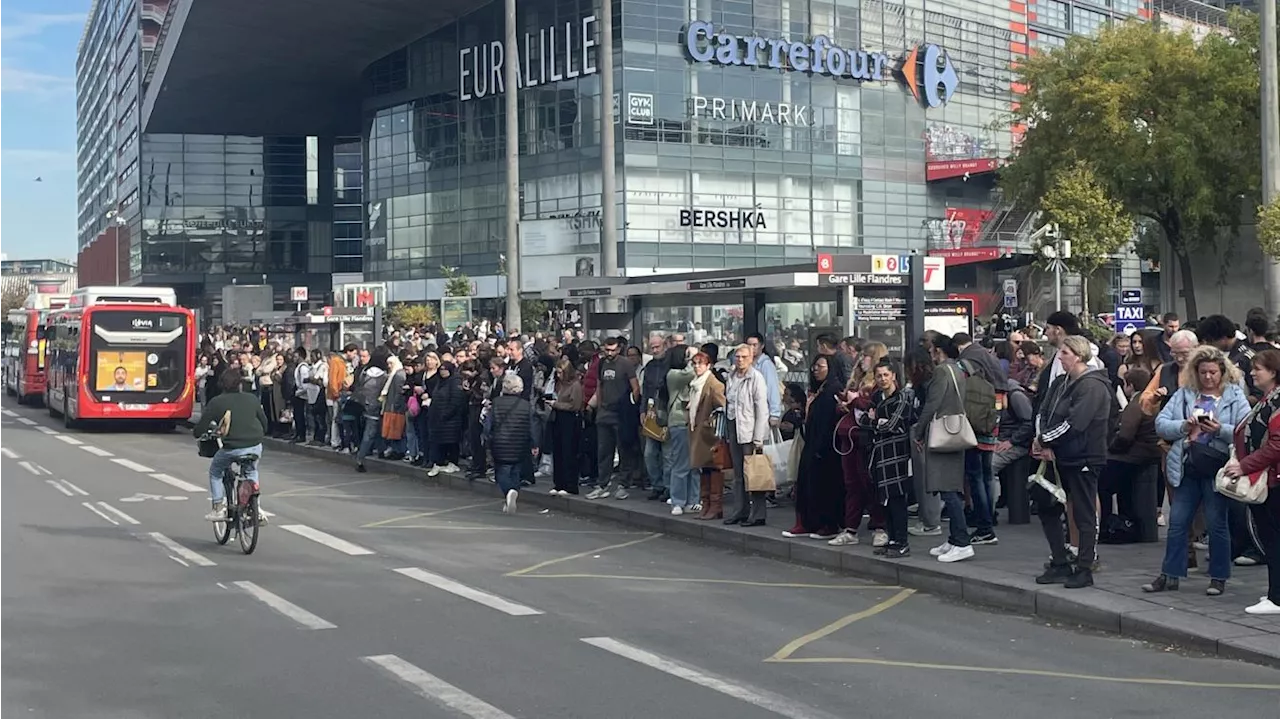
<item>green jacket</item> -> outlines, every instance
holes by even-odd
[[[232,412],[229,432],[223,438],[223,447],[229,449],[243,449],[261,444],[264,438],[269,432],[269,424],[259,398],[254,394],[243,392],[222,393],[209,401],[202,411],[200,419],[193,428],[193,436],[199,438],[217,425],[226,411]]]
[[[668,427],[687,427],[688,423],[687,412],[687,406],[690,399],[690,387],[694,374],[692,363],[688,363],[685,369],[679,370],[672,369],[667,372],[666,380],[669,400]]]

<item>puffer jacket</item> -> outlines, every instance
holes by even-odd
[[[1180,486],[1183,474],[1184,460],[1187,444],[1187,436],[1184,426],[1187,419],[1192,417],[1198,391],[1188,388],[1181,388],[1173,395],[1156,418],[1156,431],[1161,438],[1172,443],[1166,461],[1165,472],[1168,483],[1173,487]],[[1222,426],[1209,443],[1209,447],[1225,454],[1229,453],[1235,427],[1246,417],[1250,408],[1244,391],[1239,384],[1228,384],[1223,387],[1223,392],[1213,416]]]
[[[541,425],[534,421],[532,404],[527,400],[515,395],[503,395],[494,400],[491,410],[492,422],[489,441],[489,448],[495,464],[517,464],[529,457],[533,448],[538,446],[536,438]]]

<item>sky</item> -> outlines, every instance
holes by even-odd
[[[0,251],[9,259],[76,258],[75,74],[76,51],[91,0],[5,0],[0,22]]]

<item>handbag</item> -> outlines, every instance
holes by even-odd
[[[1185,446],[1183,459],[1184,473],[1197,477],[1215,477],[1224,467],[1230,458],[1228,454],[1212,447],[1207,443],[1187,441]]]
[[[1215,474],[1214,490],[1222,495],[1245,504],[1262,504],[1267,501],[1270,476],[1269,468],[1250,475],[1243,475],[1239,477],[1231,477],[1226,474],[1225,466]],[[1230,460],[1235,460],[1237,456],[1233,445],[1230,452]]]
[[[770,457],[762,450],[743,455],[743,479],[748,492],[767,492],[776,490],[776,482],[774,472],[774,465]]]
[[[641,434],[647,438],[664,444],[669,438],[669,428],[658,424],[655,416],[647,414],[641,424]]]
[[[412,395],[408,398],[407,405],[407,413],[409,417],[417,417],[421,410],[421,406],[417,397],[417,396]]]
[[[730,449],[727,442],[721,439],[712,447],[712,466],[721,471],[732,469],[732,458]]]
[[[1054,470],[1054,480],[1045,477],[1049,462],[1041,460],[1038,466],[1037,471],[1028,478],[1028,484],[1038,486],[1042,489],[1054,500],[1061,504],[1066,504],[1066,493],[1062,486],[1057,483],[1057,469],[1055,463]]]
[[[963,410],[960,414],[938,415],[931,419],[928,427],[927,446],[929,451],[941,453],[955,453],[975,448],[978,444],[976,436]],[[954,370],[949,368],[950,378],[958,396],[963,404],[963,396],[959,390]]]
[[[381,419],[381,434],[384,439],[391,440],[398,440],[403,438],[406,423],[406,419],[404,413],[392,412],[384,412]]]

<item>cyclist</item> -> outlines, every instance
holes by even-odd
[[[262,441],[269,431],[269,423],[258,397],[242,391],[242,375],[234,370],[228,370],[219,377],[220,394],[208,402],[193,430],[193,434],[197,439],[207,435],[220,436],[223,444],[212,459],[209,470],[209,483],[213,506],[212,511],[205,516],[208,521],[219,522],[227,520],[227,507],[222,476],[237,458],[251,455],[261,457],[263,450]],[[245,480],[253,483],[257,491],[259,479],[257,462],[243,464]],[[219,431],[219,426],[229,411],[230,423]],[[259,512],[261,520],[261,507],[259,503]]]

